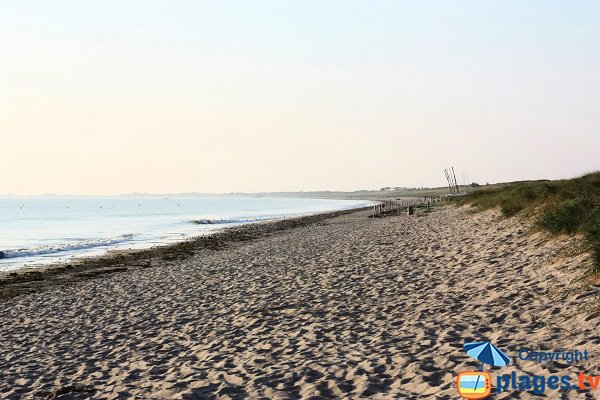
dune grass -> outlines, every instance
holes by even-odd
[[[592,270],[600,274],[600,171],[569,180],[517,182],[497,189],[483,189],[477,190],[458,200],[460,204],[470,203],[482,210],[499,207],[505,217],[509,217],[519,213],[535,216],[537,228],[545,230],[555,235],[564,234],[582,234],[586,247],[591,253],[593,257]]]

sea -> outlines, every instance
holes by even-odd
[[[219,229],[238,225],[354,208],[370,205],[372,202],[357,200],[333,200],[298,198],[236,197],[53,197],[44,198],[40,197],[17,198],[0,198],[0,271],[8,271],[51,263],[67,262],[74,258],[98,256],[113,250],[141,249],[165,245],[212,233]]]

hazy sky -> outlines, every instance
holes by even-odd
[[[525,179],[571,177],[600,168],[600,1],[281,1],[48,1],[0,0],[0,193],[114,194],[128,192],[202,192],[380,188],[384,186],[445,186],[443,168],[451,165],[481,183]]]

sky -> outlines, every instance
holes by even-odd
[[[233,192],[377,189],[384,186],[446,186],[443,169],[453,165],[462,182],[463,172],[478,183],[534,179],[571,178],[600,168],[600,1],[351,1],[347,0],[249,1],[63,1],[0,0],[0,194],[91,194],[207,192]]]

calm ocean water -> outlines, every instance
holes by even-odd
[[[7,271],[36,264],[63,261],[76,256],[91,256],[104,254],[107,250],[122,249],[136,249],[172,243],[191,237],[207,234],[219,228],[254,222],[335,210],[348,209],[370,204],[366,201],[277,198],[128,198],[122,197],[66,198],[0,198],[0,271]]]

